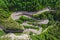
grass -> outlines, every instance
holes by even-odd
[[[4,34],[6,33],[2,30],[0,30],[0,36],[6,35]]]

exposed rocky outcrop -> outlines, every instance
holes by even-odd
[[[15,34],[11,33],[0,37],[2,39],[6,38],[4,39],[7,40],[8,37],[8,40],[30,40],[30,36],[28,34],[24,34],[17,36]]]

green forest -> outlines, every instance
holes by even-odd
[[[33,35],[33,33],[31,33],[29,34],[31,39],[34,40],[60,40],[60,0],[0,0],[0,27],[3,27],[4,30],[4,28],[7,29],[11,29],[15,30],[13,29],[20,30],[22,29],[23,30],[27,28],[37,29],[38,31],[39,28],[35,26],[41,26],[43,28],[43,32],[42,30],[41,34],[37,35],[38,34]],[[11,14],[13,14],[13,12],[22,12],[20,11],[27,12],[37,12],[45,8],[50,8],[50,10],[56,10],[54,11],[50,11],[44,12],[41,14],[32,15],[33,18],[37,19],[37,20],[34,20],[30,18],[23,16],[21,16],[18,20],[14,20],[11,18]],[[38,22],[36,21],[39,20],[45,20],[43,19],[48,19],[49,21],[49,23],[47,24],[36,24],[38,23],[34,24],[33,28],[32,26],[26,26],[28,25],[25,26],[19,25],[26,21],[29,21],[28,24],[33,24],[33,22]],[[0,30],[0,37],[2,36],[8,34],[6,33],[2,30]],[[19,35],[24,34],[22,33],[13,33]],[[2,39],[0,38],[0,40],[11,40],[9,39],[3,39],[5,38]]]

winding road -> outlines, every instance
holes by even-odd
[[[34,15],[43,13],[47,11],[54,11],[49,9],[49,8],[47,8],[40,11],[36,12],[14,12],[11,16],[12,19],[15,20],[19,19],[22,15],[26,16],[26,17],[34,19],[34,20],[38,20],[31,17],[31,15]],[[43,28],[39,28],[39,30],[38,31],[34,29],[25,29],[24,32],[29,32],[27,31],[32,32],[37,34],[40,34],[41,33],[42,29]],[[47,19],[43,20],[38,21],[38,24],[48,24],[49,20]],[[24,25],[27,26],[25,25],[30,26],[34,26],[32,25],[27,24],[27,22],[23,22],[25,23],[20,24],[24,26]],[[40,33],[39,33],[39,32],[40,32]]]
[[[53,11],[48,8],[45,9],[41,10],[42,11],[34,12],[23,12],[25,11],[19,12],[14,12],[11,16],[12,19],[15,20],[19,19],[21,15],[25,15],[30,18],[31,15],[41,14],[47,11]]]

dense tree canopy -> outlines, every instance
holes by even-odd
[[[0,0],[0,8],[3,8],[4,10],[17,11],[37,11],[45,7],[51,6],[49,7],[54,8],[56,5],[56,7],[60,7],[60,3],[59,5],[60,0],[48,0],[50,1],[46,0]]]

